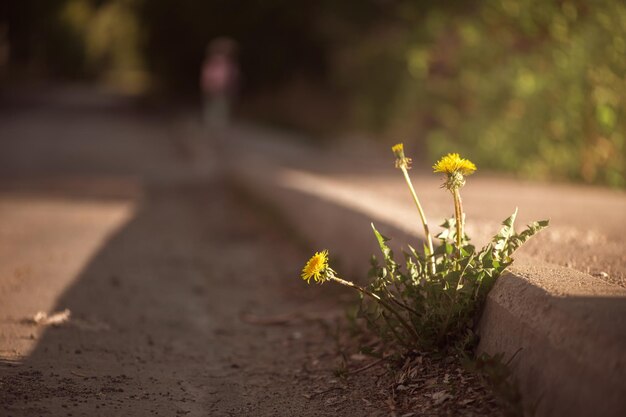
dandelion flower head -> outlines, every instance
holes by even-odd
[[[477,169],[474,163],[473,163],[467,159],[461,158],[458,153],[450,153],[439,160],[433,167],[435,173],[440,172],[444,173],[448,175],[452,175],[458,173],[466,176],[471,174]]]
[[[328,250],[323,250],[323,251],[315,253],[308,261],[304,267],[301,274],[302,279],[310,283],[310,280],[313,279],[317,282],[321,283],[325,281],[325,273],[328,268]]]
[[[399,143],[393,146],[392,147],[392,152],[398,156],[403,156],[404,154],[404,152],[403,143]]]
[[[465,185],[465,176],[472,174],[476,170],[476,166],[469,160],[461,158],[458,153],[450,153],[439,160],[433,167],[434,173],[441,172],[446,174],[446,180],[442,186],[442,188],[446,188],[452,192],[454,192]]]
[[[395,164],[396,168],[410,169],[410,165],[412,161],[411,158],[407,158],[404,153],[403,143],[398,143],[391,148],[396,158]]]

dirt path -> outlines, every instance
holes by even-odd
[[[305,288],[296,276],[306,256],[291,240],[236,198],[209,168],[195,166],[186,143],[180,143],[181,127],[102,102],[84,104],[79,93],[63,102],[28,103],[12,108],[0,118],[1,157],[0,220],[0,416],[138,416],[161,415],[267,416],[282,415],[315,416],[387,415],[382,397],[369,379],[337,379],[333,374],[338,350],[328,329],[342,312],[330,288]],[[27,320],[39,311],[50,313],[70,309],[70,321],[58,326],[35,325]]]

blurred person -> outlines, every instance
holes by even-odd
[[[239,71],[236,58],[237,50],[237,43],[229,38],[221,37],[215,39],[208,44],[201,71],[200,85],[203,96],[203,122],[206,128],[214,132],[218,132],[229,126],[231,114],[231,106],[238,88],[239,76]]]

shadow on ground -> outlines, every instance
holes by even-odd
[[[32,352],[18,352],[0,364],[0,403],[4,414],[12,416],[51,415],[85,416],[132,415],[330,415],[378,415],[378,406],[364,403],[361,396],[376,399],[365,379],[361,383],[362,389],[351,390],[333,377],[332,368],[337,349],[326,330],[342,312],[331,289],[303,290],[304,284],[295,277],[305,255],[277,228],[265,223],[236,197],[215,171],[196,170],[193,152],[178,152],[189,144],[179,137],[187,132],[169,121],[128,112],[128,107],[106,105],[77,111],[74,97],[69,103],[19,106],[1,118],[0,197],[11,211],[50,201],[65,201],[78,214],[65,221],[89,229],[82,216],[82,206],[126,202],[133,205],[132,215],[102,241],[75,278],[45,270],[45,264],[33,265],[34,271],[24,280],[15,277],[21,296],[29,298],[29,305],[37,305],[37,296],[55,297],[53,311],[71,310],[69,322],[43,329],[16,316],[14,311],[3,311],[3,331],[30,344]],[[70,283],[58,294],[38,290],[56,279]],[[44,237],[53,246],[41,245],[43,253],[55,245],[64,245],[63,231]],[[337,386],[313,402],[305,396],[316,390],[321,391]],[[47,217],[44,206],[39,223],[54,222],[55,216]],[[0,294],[10,298],[17,290],[9,285]],[[15,235],[36,225],[22,224]],[[271,317],[285,317],[289,318],[274,325]],[[243,319],[247,317],[269,317],[270,321]]]

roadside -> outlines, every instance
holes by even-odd
[[[608,283],[626,287],[626,201],[624,191],[573,184],[533,183],[483,171],[479,166],[478,171],[470,177],[462,191],[464,208],[467,218],[466,231],[476,246],[483,246],[499,228],[502,221],[518,207],[517,228],[533,221],[550,218],[550,227],[531,240],[515,257],[520,260],[540,261],[573,269]],[[258,178],[257,182],[273,182],[274,188],[289,192],[320,207],[331,205],[365,219],[361,222],[367,229],[370,222],[389,224],[403,232],[403,236],[394,238],[394,248],[424,236],[400,171],[393,168],[393,156],[389,148],[376,144],[354,148],[351,142],[325,150],[310,146],[296,136],[242,126],[233,132],[230,139],[233,148],[243,150],[234,161],[232,171],[239,179]],[[413,167],[411,176],[434,233],[438,233],[440,223],[452,214],[452,201],[449,193],[441,189],[442,176],[434,174],[428,165]],[[328,217],[329,226],[321,227],[322,232],[337,226],[344,219]],[[299,220],[296,212],[291,222],[298,224]],[[371,250],[378,251],[373,237]],[[409,156],[412,151],[410,143],[406,148]],[[369,255],[365,252],[359,262],[364,260]],[[363,270],[354,272],[362,275]]]
[[[419,407],[434,415],[484,415],[498,410],[482,383],[453,364],[429,363],[416,357],[404,368],[414,372],[404,385],[393,378],[386,363],[356,353],[360,341],[351,337],[343,308],[354,300],[353,294],[331,286],[308,286],[297,276],[308,255],[286,231],[222,180],[214,157],[194,134],[189,122],[145,115],[122,103],[100,102],[89,95],[86,102],[78,92],[68,101],[13,107],[0,118],[0,248],[0,411],[7,416],[211,415],[310,416],[398,415],[405,407]],[[38,312],[49,314],[70,310],[67,322],[48,326],[32,322]],[[455,387],[456,379],[466,381]]]
[[[623,192],[603,188],[558,184],[533,184],[483,174],[479,171],[469,179],[462,192],[467,219],[466,230],[477,247],[483,246],[500,227],[500,223],[518,207],[517,230],[530,221],[550,218],[550,226],[513,255],[517,262],[506,270],[489,295],[477,330],[480,338],[478,352],[505,356],[523,397],[525,411],[538,416],[568,415],[581,417],[591,414],[620,417],[626,408],[626,392],[621,382],[626,375],[626,344],[625,231],[626,199]],[[231,168],[232,175],[260,199],[274,205],[284,218],[318,249],[328,248],[333,268],[342,275],[364,283],[369,266],[368,255],[380,253],[369,225],[373,221],[382,234],[393,238],[391,246],[397,255],[407,243],[419,249],[422,229],[401,176],[393,166],[388,148],[372,152],[361,149],[344,148],[318,149],[275,134],[260,135],[244,128],[232,134],[233,149],[243,150]],[[413,170],[412,177],[434,233],[438,233],[437,220],[450,216],[452,203],[450,195],[440,189],[441,179],[422,167]]]

